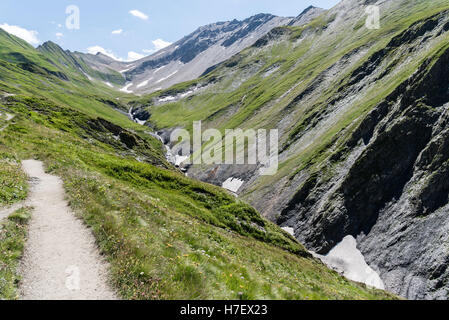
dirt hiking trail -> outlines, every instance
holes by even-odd
[[[29,234],[23,259],[20,268],[20,273],[23,278],[21,284],[21,299],[26,300],[108,300],[117,299],[116,295],[107,284],[107,264],[100,255],[91,232],[74,214],[68,206],[61,178],[44,173],[43,163],[35,160],[27,160],[22,162],[23,169],[31,180],[30,194],[27,204],[33,207],[32,217],[29,227]]]

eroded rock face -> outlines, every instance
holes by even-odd
[[[447,299],[449,295],[448,278],[449,246],[449,147],[448,143],[449,99],[449,50],[445,49],[423,63],[419,70],[401,85],[366,117],[340,154],[336,154],[332,161],[344,163],[346,173],[338,179],[329,179],[320,174],[309,176],[283,209],[277,223],[286,226],[294,226],[295,235],[312,250],[325,254],[347,235],[357,236],[359,248],[370,265],[379,272],[388,290],[411,299]],[[389,47],[373,55],[353,76],[357,83],[376,72],[377,67],[390,48],[410,43],[418,38],[440,30],[442,19],[437,17],[423,22],[392,41]]]
[[[166,48],[150,56],[135,62],[129,69],[122,73],[130,84],[130,89],[135,92],[148,93],[168,88],[175,84],[194,79],[211,70],[218,64],[223,62],[252,44],[275,27],[286,25],[291,22],[292,18],[279,17],[268,14],[259,14],[242,21],[235,20],[226,22],[221,22],[201,27],[189,35]]]

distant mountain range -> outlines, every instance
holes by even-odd
[[[287,17],[279,17],[269,14],[259,14],[242,21],[235,20],[226,22],[219,22],[201,27],[180,40],[148,57],[129,63],[117,61],[101,53],[96,55],[65,51],[57,45],[48,41],[38,48],[39,52],[57,57],[57,61],[65,65],[75,66],[88,77],[101,81],[108,86],[112,86],[126,93],[148,93],[167,88],[175,84],[197,78],[217,65],[250,46],[275,27],[287,25],[295,26],[308,23],[325,10],[311,6],[295,18]]]

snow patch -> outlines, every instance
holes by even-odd
[[[166,156],[167,161],[172,164],[176,166],[176,167],[180,167],[183,162],[190,158],[190,154],[189,156],[182,156],[173,154],[173,152],[171,149],[168,145],[165,145],[167,151]],[[162,138],[160,138],[161,140],[162,142]]]
[[[148,85],[148,83],[154,78],[150,78],[150,79],[144,81],[138,85],[137,84],[137,88],[140,88]]]
[[[130,83],[128,84],[124,87],[121,89],[119,90],[122,92],[129,93],[133,93],[133,91],[127,89],[129,89],[132,85],[133,87],[133,83]]]
[[[194,90],[190,90],[180,95],[181,98],[184,98],[190,95],[190,94],[194,93]]]
[[[163,66],[159,68],[154,71],[153,74],[159,73],[158,72],[166,67],[167,66]]]
[[[135,67],[135,65],[130,66],[129,68],[119,71],[120,73],[124,73],[128,71],[129,71]]]
[[[134,121],[139,124],[141,125],[145,125],[147,121],[146,120],[142,120],[135,118]]]
[[[178,167],[181,166],[182,163],[190,158],[190,156],[185,156],[175,155],[175,158],[174,165]]]
[[[289,234],[293,236],[294,238],[294,228],[288,227],[284,227],[280,228],[282,229],[288,233]]]
[[[87,73],[83,72],[83,74],[87,77],[89,81],[93,81],[93,78],[88,75]]]
[[[112,88],[113,88],[113,85],[109,82],[104,82],[104,84]]]
[[[159,83],[168,79],[177,73],[178,73],[178,70],[175,71],[166,77],[162,78],[155,83]]]
[[[240,180],[242,179],[232,178],[232,177],[223,182],[222,187],[226,189],[235,193],[239,192],[238,191],[244,183],[246,181]]]
[[[167,96],[169,97],[166,97],[159,99],[159,102],[167,102],[176,100],[176,98],[172,96]]]
[[[361,252],[357,248],[357,243],[355,238],[351,236],[347,236],[338,244],[325,256],[319,255],[312,252],[313,255],[323,261],[327,265],[347,278],[353,281],[363,283],[369,286],[384,290],[385,286],[378,273],[371,268],[366,262],[364,257]]]

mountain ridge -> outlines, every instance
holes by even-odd
[[[307,22],[325,11],[314,7],[307,9],[296,18],[280,17],[270,14],[258,14],[241,21],[235,19],[231,21],[219,22],[203,26],[169,46],[147,57],[128,63],[123,75],[128,83],[127,91],[143,94],[167,88],[178,83],[195,79],[211,68],[251,45],[275,27],[286,25],[293,22],[302,24]],[[96,64],[92,61],[92,66]]]

